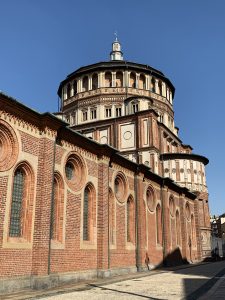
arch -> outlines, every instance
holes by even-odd
[[[176,243],[177,245],[181,245],[181,233],[180,218],[179,212],[177,209],[176,214]]]
[[[161,217],[162,219],[161,212],[161,208],[160,204],[157,204],[156,209],[156,238],[157,244],[162,245],[162,224]]]
[[[160,81],[158,82],[159,94],[162,95],[162,82]]]
[[[129,196],[128,200],[127,201],[127,242],[133,243],[134,245],[135,241],[135,213],[134,204],[134,200],[132,196]]]
[[[194,216],[192,213],[191,218],[191,234],[192,244],[194,248],[196,245],[196,230]]]
[[[109,190],[109,240],[111,245],[114,245],[116,240],[116,233],[115,210],[115,201],[113,193],[110,187]]]
[[[95,189],[92,183],[88,183],[85,188],[84,190],[83,207],[83,240],[93,242],[95,237],[96,221],[96,194]]]
[[[139,80],[139,88],[142,89],[146,89],[146,79],[144,74],[141,74]]]
[[[84,76],[82,80],[82,82],[83,92],[88,91],[88,76]]]
[[[67,99],[71,97],[71,85],[69,82],[67,85],[66,91]]]
[[[155,83],[155,79],[153,76],[151,79],[151,90],[154,94],[156,90],[155,85],[156,81]]]
[[[92,76],[92,90],[94,90],[98,88],[98,74],[94,73]]]
[[[52,211],[53,211],[52,215],[52,219],[51,223],[52,227],[51,234],[51,239],[62,243],[63,241],[63,233],[64,213],[64,185],[62,177],[58,172],[55,172],[54,177],[54,185],[53,204]]]
[[[32,228],[33,220],[33,214],[34,192],[34,174],[32,168],[28,162],[25,161],[18,164],[13,174],[12,198],[11,199],[10,223],[9,228],[9,237],[23,238],[28,241],[31,241]]]
[[[136,74],[133,72],[130,73],[130,78],[129,87],[134,88],[136,88]]]
[[[119,71],[120,72],[116,72],[116,87],[122,87],[123,85],[123,73]]]
[[[105,87],[112,87],[112,76],[111,72],[106,72],[105,75]]]
[[[77,93],[77,82],[75,79],[73,83],[73,87],[74,95],[78,94]]]

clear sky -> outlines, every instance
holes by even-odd
[[[147,64],[162,71],[173,83],[176,89],[174,105],[175,113],[175,125],[180,128],[180,137],[185,144],[189,144],[194,148],[193,152],[208,157],[210,162],[207,168],[207,181],[209,190],[210,210],[212,214],[221,214],[225,212],[225,166],[224,149],[225,145],[224,122],[225,98],[225,0],[219,0],[89,0],[0,0],[1,15],[0,20],[0,90],[19,100],[28,106],[41,112],[48,111],[52,112],[57,111],[58,104],[57,90],[60,82],[70,73],[82,66],[110,59],[109,55],[114,37],[113,32],[117,30],[119,39],[122,45],[125,59],[131,61]]]

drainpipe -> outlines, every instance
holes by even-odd
[[[55,165],[56,147],[57,140],[57,136],[56,135],[54,143],[53,158],[52,176],[52,181],[51,194],[51,198],[50,215],[50,220],[49,237],[49,244],[48,261],[48,275],[50,275],[51,267],[51,242],[52,236],[53,218],[53,214],[54,196],[54,181]],[[58,136],[58,133],[57,134]]]
[[[140,271],[140,256],[139,245],[140,247],[139,238],[139,228],[138,211],[138,178],[137,178],[139,171],[139,167],[137,167],[134,177],[134,183],[135,201],[135,222],[136,240],[136,263],[137,271]]]
[[[164,199],[164,195],[163,191],[164,185],[164,179],[162,179],[162,181],[160,191],[160,195],[162,211],[161,215],[162,231],[162,239],[163,255],[163,265],[165,262],[166,254],[166,250],[165,235],[165,231],[164,214],[164,204],[165,206]]]

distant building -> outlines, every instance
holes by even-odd
[[[50,286],[70,281],[147,269],[146,260],[153,267],[163,263],[176,264],[184,260],[198,262],[211,254],[210,237],[210,225],[205,166],[209,161],[204,156],[193,154],[191,146],[183,144],[178,135],[178,129],[174,124],[173,102],[175,89],[169,79],[161,72],[149,66],[125,61],[121,49],[120,42],[116,38],[110,56],[112,60],[83,67],[70,74],[59,86],[58,93],[61,99],[61,111],[57,113],[58,118],[49,113],[40,114],[0,92],[0,284],[0,292],[21,288]]]
[[[211,232],[212,236],[211,239],[212,253],[215,254],[216,250],[217,249],[218,249],[218,253],[221,257],[224,256],[225,256],[225,214],[223,214],[219,216],[210,216]]]

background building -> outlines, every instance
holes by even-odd
[[[148,66],[124,61],[121,50],[120,43],[116,40],[113,44],[110,61],[99,63],[81,68],[70,75],[60,84],[58,92],[62,101],[61,111],[57,114],[58,118],[49,113],[40,114],[23,105],[5,94],[0,93],[0,263],[0,291],[9,291],[17,288],[52,286],[62,282],[146,269],[146,257],[152,266],[176,264],[186,261],[197,262],[211,254],[208,197],[205,175],[205,166],[208,162],[207,158],[192,153],[192,148],[182,143],[178,136],[178,130],[174,125],[173,101],[174,88],[171,82],[160,72]]]

